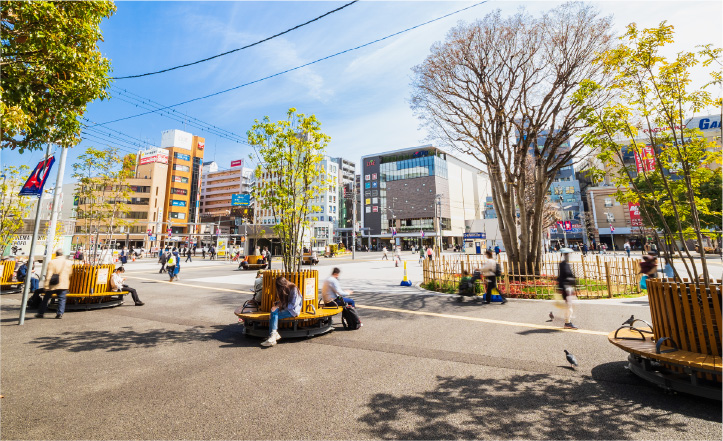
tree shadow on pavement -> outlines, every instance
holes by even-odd
[[[572,379],[534,373],[514,375],[504,379],[490,379],[473,377],[437,376],[437,386],[433,390],[399,395],[380,393],[373,395],[367,404],[368,411],[359,420],[367,426],[366,431],[371,437],[385,439],[507,439],[511,438],[542,439],[632,439],[644,437],[656,437],[681,438],[689,435],[696,438],[709,437],[711,433],[720,433],[720,404],[685,396],[667,396],[661,393],[656,395],[645,389],[631,388],[631,385]],[[710,427],[701,426],[700,418],[711,422]],[[675,418],[675,414],[681,414],[691,420]]]
[[[44,336],[33,339],[28,344],[36,345],[41,349],[52,351],[62,350],[72,352],[100,351],[113,352],[156,347],[161,345],[176,344],[183,344],[207,341],[217,341],[222,343],[221,348],[255,346],[259,343],[244,338],[242,325],[234,324],[203,327],[191,327],[183,331],[164,329],[156,329],[137,331],[130,327],[124,327],[117,330],[99,330],[64,332],[51,337]]]

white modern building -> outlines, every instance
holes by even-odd
[[[221,170],[215,161],[204,162],[202,170],[200,205],[201,214],[210,216],[227,215],[233,212],[250,208],[250,195],[252,187],[253,170],[244,166],[244,160],[231,161],[231,168]]]

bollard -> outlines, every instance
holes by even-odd
[[[405,259],[404,264],[404,274],[403,279],[400,285],[403,286],[412,286],[412,285],[411,281],[408,280],[407,271],[407,262]]]

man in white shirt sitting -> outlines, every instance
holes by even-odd
[[[127,291],[130,293],[133,299],[136,306],[140,306],[144,305],[144,302],[140,301],[136,289],[129,287],[125,282],[125,278],[121,276],[125,271],[124,266],[119,266],[114,272],[111,278],[111,288],[113,292]]]
[[[350,305],[355,308],[355,304],[354,300],[348,297],[343,296],[353,294],[353,290],[345,291],[341,288],[338,278],[340,273],[340,268],[335,267],[332,272],[332,274],[324,283],[322,290],[322,297],[326,306],[331,306],[335,305],[339,306],[341,302],[337,302],[337,298],[341,297],[344,303]]]

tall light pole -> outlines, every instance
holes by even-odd
[[[441,219],[441,212],[442,204],[441,202],[442,194],[435,194],[435,218],[437,226],[436,230],[437,240],[436,239],[439,255],[441,256],[442,251],[441,246],[442,248],[442,240],[441,236],[442,232]]]

